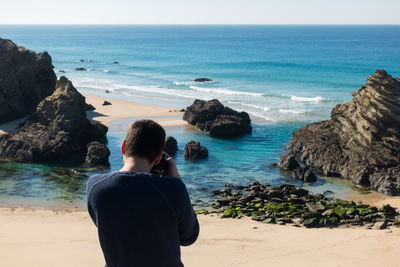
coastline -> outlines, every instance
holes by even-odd
[[[397,264],[396,248],[400,245],[400,229],[393,227],[389,230],[370,230],[363,228],[310,229],[259,223],[248,218],[236,219],[221,219],[215,215],[199,215],[201,234],[198,241],[191,247],[182,247],[182,260],[186,266],[264,266],[268,265],[279,266],[336,266],[340,265],[349,266],[377,266],[384,257],[386,265]],[[97,237],[97,231],[86,210],[72,209],[48,209],[33,207],[2,207],[0,211],[0,245],[4,254],[2,261],[5,266],[103,266],[104,261]],[[153,118],[165,127],[192,127],[178,117],[183,113],[170,108],[115,99],[84,93],[87,102],[97,109],[86,113],[91,120],[99,121],[116,130],[127,131],[121,127],[127,123],[121,123],[119,127],[115,122],[126,119]],[[367,195],[357,200],[379,206],[387,204],[400,208],[400,197],[390,197],[382,195]],[[101,106],[105,100],[113,104],[108,106]]]

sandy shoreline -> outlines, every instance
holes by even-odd
[[[398,255],[397,250],[400,245],[400,229],[396,228],[389,230],[370,230],[363,228],[346,229],[342,228],[330,229],[308,229],[259,223],[246,218],[238,220],[199,215],[199,219],[201,226],[201,233],[197,242],[191,246],[182,248],[182,260],[186,266],[311,266],[398,266]],[[0,208],[0,236],[1,266],[86,266],[104,266],[104,259],[98,242],[96,229],[86,211],[59,211],[21,208]]]
[[[97,110],[87,112],[88,118],[97,121],[99,121],[108,126],[114,121],[125,119],[129,119],[136,118],[141,119],[150,118],[156,121],[165,127],[172,126],[180,126],[188,124],[180,118],[184,114],[176,109],[170,108],[160,106],[129,101],[125,100],[106,98],[91,94],[82,94],[85,96],[87,104],[92,104]],[[105,100],[113,104],[104,106],[102,105]],[[170,118],[172,117],[180,117],[178,118]]]
[[[182,248],[182,259],[186,266],[374,266],[378,265],[389,266],[398,266],[397,249],[400,245],[400,229],[394,227],[389,230],[370,230],[363,228],[346,229],[342,228],[330,229],[308,229],[259,223],[246,218],[240,220],[232,219],[221,219],[217,216],[208,216],[200,215],[201,233],[198,241],[192,246]],[[98,242],[96,229],[86,211],[70,210],[56,210],[33,208],[9,207],[0,209],[0,236],[1,266],[104,266],[104,259]],[[96,107],[95,111],[88,112],[88,118],[99,121],[109,126],[117,120],[137,118],[153,118],[165,127],[187,125],[180,117],[183,113],[169,108],[114,99],[106,99],[97,95],[84,94],[88,103]],[[400,198],[382,196],[366,197],[364,202],[379,206],[389,203],[400,209]],[[11,131],[19,122],[0,125],[0,131]],[[104,100],[111,102],[111,106],[101,106]]]

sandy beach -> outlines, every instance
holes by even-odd
[[[185,266],[310,266],[398,266],[399,257],[397,251],[400,244],[400,229],[394,228],[390,230],[368,230],[363,228],[347,229],[311,229],[265,224],[246,219],[222,219],[215,217],[200,215],[201,234],[197,242],[191,246],[182,248],[182,258]],[[0,208],[0,236],[1,266],[83,266],[104,266],[104,259],[98,242],[96,229],[86,211],[60,211],[20,208]]]
[[[156,121],[165,127],[174,126],[186,125],[187,123],[181,119],[182,113],[175,109],[154,105],[128,101],[119,99],[105,98],[91,94],[82,94],[86,97],[86,102],[94,106],[96,110],[87,112],[88,118],[99,121],[108,126],[114,121],[131,118],[136,118],[141,119],[150,118]],[[104,101],[109,101],[112,105],[102,105]],[[178,116],[181,118],[176,118]]]
[[[209,216],[200,215],[201,234],[197,242],[192,246],[182,248],[182,259],[186,266],[378,266],[398,266],[399,257],[397,251],[400,244],[400,229],[394,227],[389,230],[370,230],[363,228],[310,229],[259,223],[248,218],[240,219],[221,219],[217,216]],[[104,266],[104,259],[98,242],[96,229],[86,211],[68,210],[49,210],[37,208],[8,207],[0,209],[0,244],[1,266]],[[87,102],[96,107],[95,111],[87,112],[91,119],[100,121],[108,125],[113,121],[126,118],[145,118],[158,117],[157,121],[166,126],[186,125],[181,119],[169,118],[183,114],[164,107],[135,103],[122,100],[106,99],[113,104],[109,106],[101,106],[105,99],[98,96],[86,94]],[[381,205],[388,203],[400,208],[400,198],[382,197],[368,200],[369,204]],[[4,130],[13,128],[9,125],[0,129]]]

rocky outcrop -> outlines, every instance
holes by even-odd
[[[34,113],[30,115],[22,127],[15,132],[0,137],[0,157],[18,161],[31,162],[44,162],[60,160],[65,160],[71,157],[83,154],[87,151],[87,144],[93,141],[105,142],[108,128],[100,123],[92,124],[87,120],[85,111],[86,107],[85,98],[75,89],[70,81],[62,76],[56,85],[56,89],[53,94],[40,102]]]
[[[27,115],[33,112],[40,101],[54,92],[56,81],[56,76],[53,70],[52,60],[47,52],[40,53],[36,53],[18,45],[9,40],[0,38],[0,123],[7,122]]]
[[[183,116],[183,119],[203,131],[209,132],[211,137],[226,138],[239,137],[251,133],[252,129],[250,117],[246,112],[238,112],[228,107],[226,107],[216,99],[207,101],[199,100],[195,100],[193,104],[187,108]]]
[[[369,186],[379,192],[390,195],[400,195],[400,82],[389,75],[383,70],[377,70],[376,73],[367,78],[367,83],[354,93],[352,101],[335,107],[332,111],[330,120],[310,124],[294,132],[291,140],[287,147],[288,153],[294,156],[307,166],[320,170],[326,176],[339,176],[351,179],[354,183],[365,186]]]
[[[302,167],[297,161],[294,156],[287,153],[282,155],[281,154],[281,159],[279,164],[282,171],[287,174],[291,176],[293,178],[304,182],[311,183],[315,182],[318,179],[308,166]]]
[[[211,82],[212,80],[213,79],[205,78],[197,78],[193,81],[198,82]]]
[[[307,190],[302,188],[298,188],[289,184],[283,184],[279,186],[280,187],[267,184],[262,184],[255,180],[251,184],[246,186],[227,184],[224,189],[211,191],[211,195],[215,197],[216,201],[210,203],[212,210],[209,209],[197,210],[196,213],[208,214],[209,212],[220,214],[222,218],[241,218],[245,216],[250,217],[254,220],[265,223],[272,224],[303,226],[308,228],[321,227],[354,226],[379,229],[393,226],[400,227],[400,213],[388,204],[380,208],[350,201],[330,199],[320,194],[313,194]]]
[[[174,137],[170,136],[168,136],[165,143],[164,150],[168,155],[175,155],[178,149],[177,142],[177,141]]]
[[[108,159],[110,155],[110,151],[107,147],[106,145],[96,141],[92,141],[94,142],[90,142],[87,146],[87,152],[85,161],[88,166],[109,166],[109,162]]]
[[[202,146],[201,145],[200,143],[192,140],[193,141],[191,141],[185,145],[184,156],[185,159],[195,161],[195,160],[204,159],[208,157],[208,151],[206,147]]]

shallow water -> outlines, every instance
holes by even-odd
[[[247,184],[254,180],[275,185],[289,183],[304,187],[316,193],[322,193],[327,190],[333,191],[335,196],[347,199],[355,198],[359,200],[363,200],[363,192],[354,189],[351,183],[339,178],[330,178],[320,177],[315,184],[305,184],[287,177],[279,172],[279,168],[270,169],[268,164],[278,162],[293,131],[301,127],[305,123],[258,123],[253,126],[253,133],[244,137],[228,140],[212,138],[205,134],[191,127],[182,126],[166,128],[167,134],[175,137],[178,142],[178,151],[174,158],[179,171],[187,187],[193,202],[200,206],[205,205],[214,199],[210,195],[210,191],[223,188],[227,183],[240,184]],[[41,206],[53,208],[63,207],[68,208],[85,208],[85,189],[87,178],[64,180],[50,177],[43,174],[56,167],[72,167],[67,164],[56,165],[30,164],[3,162],[0,166],[0,205],[5,206],[15,205],[30,206]],[[122,166],[122,155],[120,151],[120,146],[125,136],[127,128],[135,119],[124,119],[112,123],[108,135],[108,146],[111,151],[110,161],[111,165],[110,171],[118,171]],[[196,140],[209,149],[209,158],[195,162],[187,161],[183,158],[184,145],[191,140]],[[99,173],[106,171],[89,171],[88,174]]]

